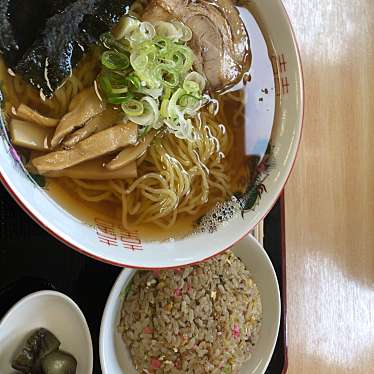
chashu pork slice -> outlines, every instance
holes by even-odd
[[[142,18],[148,22],[165,21],[176,19],[182,22],[190,28],[193,35],[189,45],[195,54],[194,68],[207,78],[209,88],[216,91],[220,91],[238,82],[249,67],[251,58],[248,34],[237,10],[231,0],[196,1],[188,0],[152,0]]]

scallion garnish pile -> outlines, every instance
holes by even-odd
[[[101,40],[106,50],[101,55],[102,71],[98,78],[99,87],[107,102],[121,107],[128,120],[140,125],[143,135],[152,129],[159,129],[165,125],[177,138],[193,140],[193,129],[191,120],[205,103],[203,92],[206,82],[203,76],[192,70],[195,55],[185,43],[192,38],[192,31],[181,22],[167,22],[159,21],[153,25],[148,22],[142,22],[130,16],[125,16],[113,32],[102,35]]]

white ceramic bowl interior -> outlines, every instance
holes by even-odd
[[[71,353],[76,359],[78,363],[77,370],[77,374],[92,374],[93,366],[93,353],[91,335],[86,321],[84,316],[77,305],[67,296],[58,292],[52,291],[40,291],[29,295],[23,298],[10,309],[0,322],[0,373],[13,373],[11,366],[11,361],[30,333],[39,328],[45,328],[52,332],[60,340],[61,344],[60,349]]]
[[[301,135],[303,108],[303,94],[301,66],[296,44],[289,21],[281,0],[251,0],[250,4],[253,9],[253,16],[248,12],[241,12],[247,23],[254,53],[252,79],[249,85],[248,101],[251,121],[261,124],[270,121],[275,123],[271,138],[273,163],[274,167],[268,172],[264,183],[266,190],[254,208],[248,211],[243,218],[239,213],[222,226],[213,234],[204,233],[162,243],[145,241],[134,232],[128,233],[110,222],[88,225],[78,220],[61,207],[27,176],[22,166],[14,157],[14,153],[5,135],[0,136],[0,179],[12,195],[31,217],[54,236],[77,250],[97,259],[121,266],[144,268],[161,268],[181,266],[197,262],[210,257],[228,248],[245,235],[264,217],[276,201],[286,182],[295,159]],[[103,225],[109,227],[111,232],[109,236],[102,232]],[[267,32],[264,36],[257,25],[262,25]],[[265,87],[270,89],[267,95],[262,94]]]
[[[232,248],[235,254],[240,257],[252,274],[261,294],[263,310],[263,322],[260,337],[250,360],[245,363],[239,374],[263,374],[269,364],[276,342],[279,328],[281,307],[280,306],[280,297],[277,279],[272,265],[265,251],[257,241],[251,236],[247,236]],[[103,374],[136,374],[136,371],[132,364],[130,356],[126,346],[117,330],[120,318],[120,313],[122,305],[121,292],[131,280],[137,270],[125,269],[121,273],[113,287],[109,296],[104,312],[101,325],[100,338],[100,358]]]

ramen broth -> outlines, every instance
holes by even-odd
[[[229,154],[222,155],[230,181],[230,193],[244,192],[248,187],[253,179],[256,165],[263,157],[268,145],[272,129],[275,102],[274,93],[274,85],[268,85],[259,91],[258,84],[254,88],[253,81],[262,70],[261,64],[266,60],[271,69],[271,63],[268,56],[264,39],[259,47],[250,37],[254,32],[258,34],[261,32],[255,20],[251,15],[249,2],[245,7],[241,6],[240,11],[251,41],[252,64],[250,70],[244,74],[244,83],[240,83],[225,93],[214,98],[218,101],[221,115],[218,113],[218,118],[224,118],[226,123],[222,123],[222,131],[231,130],[233,142]],[[90,225],[94,225],[97,218],[112,222],[121,227],[121,205],[116,202],[106,201],[92,202],[82,199],[76,192],[71,182],[66,178],[46,178],[46,190],[57,203],[76,218]],[[183,213],[179,214],[175,223],[170,227],[161,227],[153,223],[130,224],[127,228],[138,231],[140,236],[145,240],[163,240],[181,237],[191,233],[198,219],[214,207],[216,203],[209,200],[202,204],[194,215]],[[4,82],[8,100],[5,108],[7,119],[11,118],[15,106],[20,105],[7,88],[7,82],[20,78],[15,76],[2,62],[0,75],[5,77]],[[49,113],[48,106],[33,93],[25,100],[26,104],[42,113]],[[259,123],[253,116],[253,108],[247,108],[255,105],[257,111],[269,112],[269,119]],[[98,67],[92,64],[92,77],[86,77],[88,83],[98,72]],[[36,91],[31,85],[27,90]],[[262,107],[268,105],[270,109]],[[24,152],[20,149],[20,153]]]

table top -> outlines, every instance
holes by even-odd
[[[288,311],[289,373],[356,373],[373,373],[374,359],[374,134],[374,0],[283,0],[295,29],[301,52],[305,78],[306,102],[303,139],[297,161],[286,189],[286,224]]]

